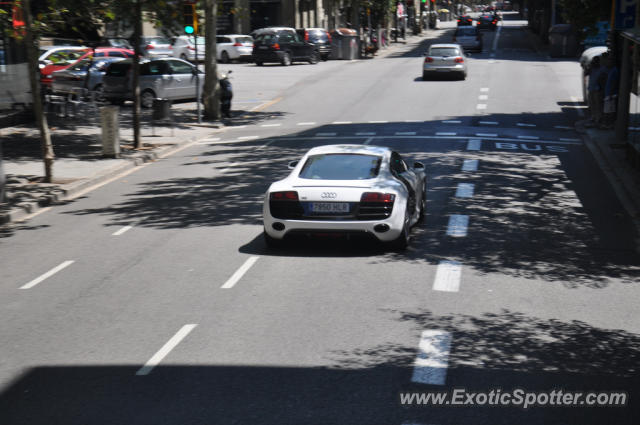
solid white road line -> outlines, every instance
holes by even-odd
[[[456,193],[455,196],[459,198],[469,198],[473,197],[475,185],[471,183],[459,183],[457,187]]]
[[[72,260],[68,260],[55,267],[37,278],[31,281],[19,288],[20,289],[29,289],[33,287],[62,270],[75,262]]]
[[[539,137],[535,136],[528,136],[520,135],[516,137],[519,139],[535,140],[539,140]]]
[[[352,124],[352,121],[335,121],[331,123],[334,124],[339,125],[344,124]]]
[[[160,350],[153,355],[150,360],[145,363],[145,365],[136,372],[136,376],[143,376],[147,375],[180,343],[198,324],[187,324],[182,327]]]
[[[396,132],[395,135],[398,136],[412,136],[416,135],[416,132]]]
[[[229,289],[234,287],[234,286],[244,275],[253,265],[260,257],[258,256],[253,256],[248,259],[245,262],[225,283],[220,289]]]
[[[499,136],[495,133],[476,133],[475,135],[478,137],[496,137]]]
[[[313,122],[301,122],[296,124],[299,126],[305,126],[314,125],[317,123]]]
[[[478,100],[488,100],[488,95],[479,95],[478,98]]]
[[[119,230],[113,233],[112,236],[119,236],[131,229],[134,226],[128,225],[126,226],[125,226]]]
[[[436,132],[436,136],[454,136],[458,133],[454,132]]]
[[[422,333],[419,345],[419,351],[414,364],[414,369],[412,378],[412,382],[424,384],[437,385],[444,385],[446,380],[449,355],[451,347],[451,333],[439,330],[425,330]]]
[[[479,124],[484,125],[497,125],[500,123],[493,121],[479,121]]]
[[[283,124],[265,124],[261,125],[261,127],[278,127],[282,125]]]
[[[318,137],[330,137],[335,136],[338,134],[334,132],[322,132],[320,133],[316,133],[315,136]]]
[[[462,171],[476,171],[478,168],[478,162],[480,162],[476,159],[468,159],[463,161]]]
[[[461,278],[461,262],[445,260],[440,262],[437,268],[436,274],[432,290],[448,292],[458,292],[459,290]]]
[[[477,104],[477,109],[479,110],[483,110],[487,109],[487,105],[485,104]]]
[[[520,127],[536,127],[536,124],[522,123],[517,123],[516,125]]]
[[[375,136],[376,134],[376,132],[359,132],[354,134],[357,136]]]
[[[463,237],[467,236],[467,232],[469,220],[469,215],[460,215],[454,214],[450,216],[448,224],[447,233],[448,236],[457,237]]]
[[[467,146],[467,150],[470,150],[475,151],[480,150],[481,146],[481,140],[477,139],[470,139],[468,142]]]
[[[446,121],[442,121],[442,123],[449,124],[460,124],[463,122],[460,120],[444,120]]]

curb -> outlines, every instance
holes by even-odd
[[[204,136],[193,136],[185,142],[161,147],[151,152],[139,152],[128,158],[122,158],[127,163],[117,165],[102,171],[92,176],[69,184],[61,185],[57,188],[58,193],[49,194],[43,195],[37,199],[31,201],[19,203],[8,211],[0,216],[0,226],[15,222],[18,222],[37,212],[41,209],[72,198],[81,192],[87,189],[116,177],[124,172],[144,164],[152,162],[163,157],[168,156],[196,142]]]

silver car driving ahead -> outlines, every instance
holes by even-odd
[[[196,71],[200,74],[199,82],[201,90],[204,83],[204,74],[189,62],[175,58],[160,58],[152,60],[142,60],[140,66],[140,81],[141,105],[146,108],[152,107],[154,99],[159,98],[173,100],[187,100],[196,98]],[[106,100],[115,104],[121,104],[128,100],[133,100],[133,95],[131,59],[114,63],[109,66],[103,79],[103,95]]]
[[[461,46],[457,44],[432,44],[426,54],[423,63],[423,79],[426,80],[429,76],[440,75],[449,75],[453,74],[464,80],[467,75],[467,70],[466,57]]]

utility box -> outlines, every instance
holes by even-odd
[[[100,107],[101,129],[102,146],[103,156],[105,157],[118,158],[120,155],[119,119],[119,106],[104,106]]]
[[[549,31],[549,53],[551,57],[571,57],[576,56],[578,47],[578,42],[570,24],[559,24],[551,27]]]
[[[347,28],[337,28],[331,32],[331,38],[332,50],[330,58],[333,59],[341,59],[352,60],[358,58],[358,35],[355,30]]]

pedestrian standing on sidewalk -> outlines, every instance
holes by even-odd
[[[592,59],[588,76],[588,104],[590,112],[590,119],[586,126],[592,127],[600,125],[602,120],[603,98],[603,88],[601,74],[607,75],[605,69],[601,64],[599,55]]]
[[[604,123],[603,128],[608,129],[612,129],[616,118],[616,111],[618,95],[619,75],[619,71],[615,63],[613,55],[608,55],[606,63],[606,67],[607,77],[604,89],[604,117],[603,121]]]

